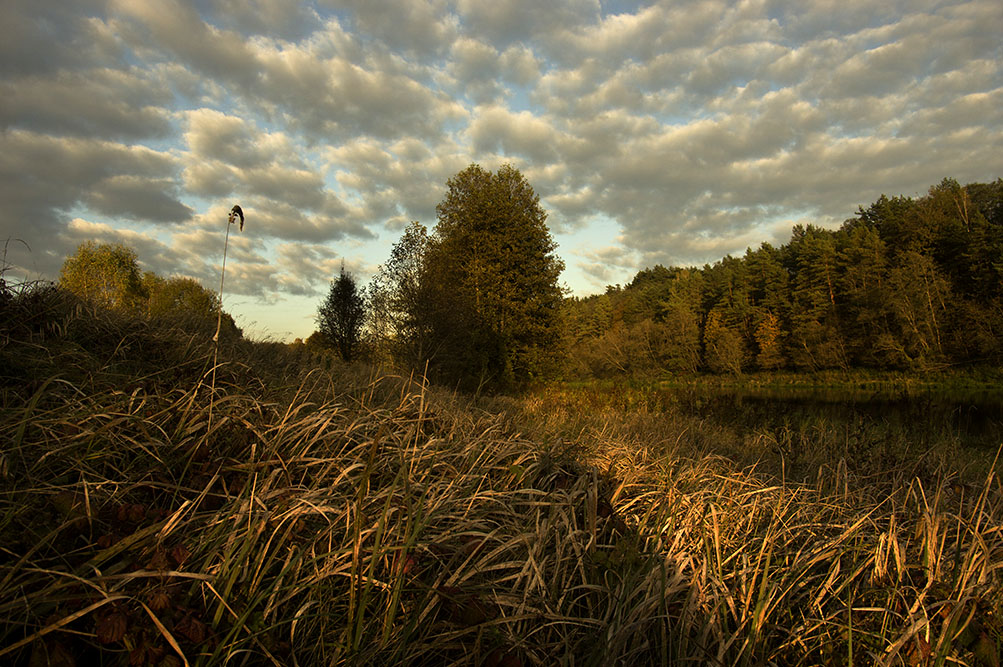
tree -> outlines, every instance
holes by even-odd
[[[889,281],[893,297],[891,301],[892,312],[901,329],[906,353],[919,368],[943,361],[943,334],[949,317],[948,304],[952,302],[949,283],[931,257],[910,250],[899,257],[900,264],[889,271]]]
[[[205,329],[211,332],[215,330],[216,322],[220,306],[218,295],[200,284],[197,280],[187,277],[177,276],[165,279],[151,272],[145,272],[142,279],[144,291],[148,295],[147,310],[148,317],[182,324],[187,328]],[[221,336],[240,338],[241,332],[230,315],[224,312],[222,316]]]
[[[448,353],[440,355],[436,363],[448,380],[502,386],[538,377],[554,366],[561,337],[560,312],[563,295],[557,281],[564,265],[554,252],[556,248],[546,225],[546,216],[532,187],[518,170],[507,164],[493,174],[474,164],[447,181],[447,194],[437,207],[438,221],[427,253],[424,276],[432,292],[449,299],[433,299],[433,304],[442,304],[431,321],[436,338]]]
[[[724,322],[720,312],[716,310],[709,313],[704,331],[705,360],[710,370],[716,373],[729,373],[740,376],[746,354],[743,345],[742,337],[731,327]]]
[[[132,313],[140,313],[146,299],[135,251],[120,244],[97,244],[89,240],[79,246],[74,254],[67,257],[62,267],[59,282],[63,288],[83,298],[106,308]]]
[[[767,310],[762,316],[755,330],[754,337],[759,350],[755,360],[760,369],[771,370],[782,367],[784,363],[784,358],[781,345],[783,334],[779,318]]]
[[[704,275],[697,270],[683,269],[673,269],[671,276],[666,282],[663,301],[659,305],[659,320],[666,329],[669,339],[663,354],[664,358],[664,366],[667,370],[676,372],[695,373],[700,365],[700,346],[701,342],[700,323],[702,312],[701,300],[704,289]]]
[[[412,222],[392,249],[390,259],[378,269],[367,290],[369,309],[368,328],[378,359],[392,361],[411,368],[420,368],[436,354],[430,317],[436,309],[432,307],[433,294],[426,276],[426,260],[430,241],[426,228],[418,222]]]
[[[836,244],[832,233],[812,225],[805,227],[798,225],[792,230],[792,239],[785,249],[790,267],[791,283],[791,353],[793,360],[799,367],[814,370],[823,368],[846,367],[845,347],[840,330],[837,308],[836,290],[838,281]]]
[[[364,300],[358,289],[354,277],[342,267],[340,274],[331,284],[329,294],[318,310],[317,322],[319,331],[330,346],[338,350],[343,360],[352,361],[360,342],[365,313],[365,305]]]

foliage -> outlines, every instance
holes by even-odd
[[[706,362],[712,371],[719,373],[730,373],[736,375],[741,373],[745,355],[740,335],[723,321],[721,313],[715,310],[710,313],[704,328],[704,342]]]
[[[61,271],[59,287],[96,307],[132,317],[143,317],[163,321],[190,331],[213,334],[217,324],[217,318],[221,316],[221,336],[228,339],[238,338],[243,334],[228,313],[220,313],[219,297],[193,278],[180,276],[165,278],[149,271],[140,274],[136,252],[122,245],[94,243],[90,241],[80,245],[74,254],[66,258]]]
[[[376,347],[395,362],[422,371],[447,384],[475,388],[487,385],[497,388],[518,385],[553,372],[561,339],[560,325],[562,293],[556,281],[564,265],[554,253],[556,247],[546,226],[546,216],[534,191],[518,169],[505,165],[494,174],[473,164],[447,181],[447,193],[437,207],[438,223],[430,236],[418,222],[408,227],[368,289],[373,308],[371,332],[377,340]]]
[[[65,289],[102,307],[133,313],[140,312],[146,297],[134,250],[118,244],[99,244],[89,241],[81,244],[73,255],[67,257],[61,270],[59,284]]]
[[[818,371],[851,368],[927,370],[950,366],[1003,363],[1003,186],[1003,181],[963,186],[947,178],[919,199],[882,197],[834,231],[808,224],[796,226],[788,243],[778,248],[765,244],[739,258],[727,257],[702,269],[658,266],[641,271],[626,288],[610,287],[604,295],[567,301],[564,306],[570,375],[580,377],[642,376],[651,374],[708,372],[733,374],[745,369]],[[653,329],[638,326],[646,320],[669,329],[652,355],[643,337]]]
[[[196,280],[188,277],[176,276],[165,279],[151,272],[146,272],[143,276],[143,288],[148,296],[147,307],[148,316],[155,319],[166,319],[184,323],[191,329],[213,331],[220,306],[218,295],[203,286]],[[221,335],[225,337],[239,337],[241,333],[231,316],[224,312],[222,320]]]
[[[317,322],[319,332],[324,338],[329,346],[337,349],[343,360],[350,361],[354,359],[358,351],[365,317],[365,301],[357,286],[355,278],[342,267],[339,276],[331,282],[330,290],[325,300],[318,309]]]
[[[425,361],[435,356],[430,315],[437,309],[430,307],[435,296],[426,279],[426,261],[430,240],[426,228],[418,222],[412,222],[405,230],[400,239],[393,247],[388,261],[380,267],[367,288],[367,299],[369,307],[368,333],[373,342],[374,352],[380,362],[398,363],[407,368],[421,369]]]
[[[494,174],[472,164],[447,182],[447,194],[437,207],[438,220],[429,259],[430,273],[439,290],[450,294],[473,327],[468,336],[453,336],[449,357],[460,361],[449,373],[458,379],[488,381],[500,386],[524,382],[545,373],[560,339],[559,314],[562,293],[557,281],[564,264],[554,253],[556,246],[546,225],[546,214],[540,206],[538,197],[520,171],[506,164]]]

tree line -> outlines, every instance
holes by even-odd
[[[520,171],[507,164],[493,173],[473,164],[450,179],[432,230],[415,221],[408,225],[368,285],[362,287],[343,267],[317,311],[318,330],[307,342],[330,348],[346,360],[356,359],[426,374],[433,381],[470,390],[513,388],[545,379],[856,368],[921,370],[1003,362],[1003,180],[965,185],[947,178],[919,198],[883,197],[832,231],[812,225],[794,227],[789,243],[776,247],[768,243],[704,267],[652,267],[639,272],[630,283],[586,298],[566,297],[557,280],[563,268],[536,193]],[[165,278],[138,270],[135,253],[126,247],[85,243],[64,262],[60,286],[113,310],[211,328],[220,309],[218,296],[190,278]],[[232,319],[224,313],[224,335],[241,335]]]
[[[920,198],[883,196],[832,231],[809,225],[795,227],[789,242],[777,248],[768,243],[702,268],[657,266],[640,271],[627,286],[609,286],[605,294],[567,300],[563,311],[568,347],[566,374],[580,378],[703,372],[734,374],[750,371],[842,369],[857,368],[923,370],[975,364],[999,364],[1003,358],[1003,180],[965,185],[947,178]]]

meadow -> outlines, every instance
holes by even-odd
[[[873,421],[852,429],[824,419],[746,430],[651,401],[648,393],[551,385],[518,397],[470,397],[430,386],[415,375],[386,373],[278,343],[225,342],[211,389],[212,342],[178,323],[131,319],[91,309],[57,289],[3,287],[0,364],[0,662],[30,665],[402,664],[417,665],[817,665],[999,665],[1003,644],[1003,498],[997,448],[972,450],[946,434],[918,445],[907,432]]]

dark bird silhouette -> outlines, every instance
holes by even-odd
[[[242,210],[239,205],[234,205],[231,210],[229,218],[231,223],[235,220],[235,216],[239,216],[240,222],[240,231],[242,231],[244,223],[244,215]]]

